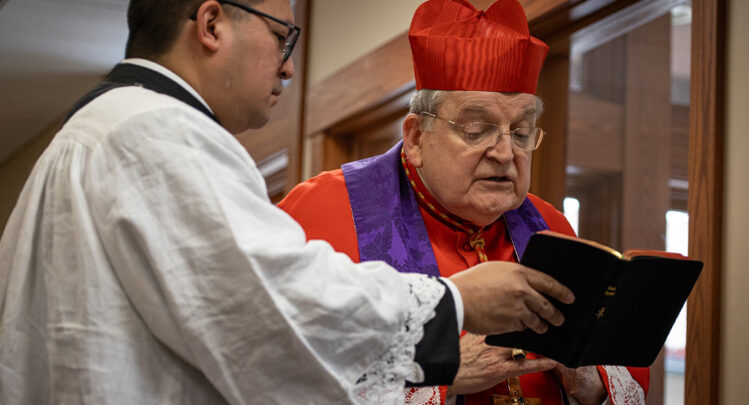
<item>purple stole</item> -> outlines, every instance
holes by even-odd
[[[401,272],[420,273],[436,277],[440,276],[433,250],[412,188],[404,172],[401,162],[401,141],[384,154],[345,164],[342,169],[350,201],[358,242],[360,261],[382,260],[386,262]],[[519,208],[505,213],[504,217],[518,260],[522,257],[530,237],[535,232],[548,229],[548,225],[530,200],[527,197]]]

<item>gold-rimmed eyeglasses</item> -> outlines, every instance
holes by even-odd
[[[281,57],[282,59],[281,64],[285,63],[289,58],[301,31],[301,28],[291,23],[277,18],[245,5],[231,1],[225,0],[216,0],[220,4],[225,4],[234,6],[246,12],[260,16],[268,19],[284,26],[288,28],[288,33],[284,36],[280,34],[273,32],[278,39]],[[192,20],[196,20],[197,16],[197,9],[189,18]]]
[[[428,112],[421,112],[420,114],[446,122],[459,134],[466,144],[473,146],[490,148],[499,143],[504,135],[509,135],[512,141],[512,145],[517,148],[522,150],[531,151],[538,148],[544,136],[544,132],[541,128],[531,127],[521,127],[510,130],[501,129],[497,124],[479,121],[475,121],[466,123],[459,123],[441,117],[435,114]]]

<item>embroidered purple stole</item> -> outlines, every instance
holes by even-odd
[[[401,141],[384,154],[345,164],[342,167],[351,207],[358,240],[360,261],[382,260],[402,272],[420,273],[438,277],[440,274],[427,232],[412,187],[405,175],[401,162]],[[504,213],[505,220],[518,260],[522,257],[531,235],[538,231],[548,229],[548,225],[530,200],[526,198],[520,208]]]

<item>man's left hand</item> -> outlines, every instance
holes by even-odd
[[[589,366],[572,369],[566,367],[559,363],[554,371],[558,378],[561,382],[566,392],[576,399],[582,405],[601,405],[608,395],[597,369],[595,366]]]
[[[469,394],[479,392],[492,387],[509,378],[531,373],[546,371],[554,368],[559,363],[548,358],[517,360],[512,360],[512,349],[503,347],[490,346],[485,343],[485,336],[466,333],[460,340],[460,366],[452,386],[448,386],[448,396],[459,394]]]

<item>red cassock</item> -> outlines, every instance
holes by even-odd
[[[358,242],[348,195],[342,171],[337,170],[323,173],[297,186],[279,203],[279,207],[289,213],[304,229],[308,239],[320,239],[328,241],[335,250],[347,254],[354,262],[359,262]],[[447,277],[480,263],[477,252],[470,247],[468,235],[445,224],[420,205],[421,211],[441,275]],[[645,394],[648,388],[649,370],[645,368],[618,368],[619,372],[610,368],[597,367],[614,404],[638,404],[637,396],[629,391],[641,388]],[[559,382],[552,371],[522,375],[520,380],[524,398],[541,398],[543,405],[564,405]],[[517,261],[504,221],[501,217],[497,222],[484,229],[485,250],[489,260]],[[574,236],[573,230],[563,215],[552,206],[534,195],[527,195],[541,214],[551,230]],[[492,394],[507,394],[507,384],[500,384],[492,389],[465,397],[468,405],[483,405],[492,404]],[[445,389],[440,390],[443,403]],[[528,358],[534,358],[534,354],[529,353]]]

